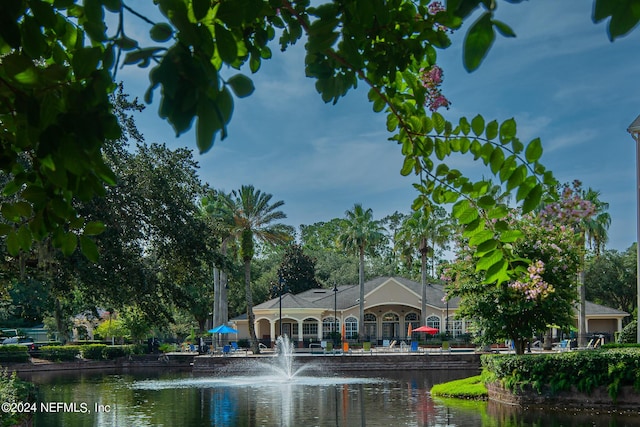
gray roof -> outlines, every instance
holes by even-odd
[[[337,309],[342,310],[357,306],[359,302],[359,284],[339,286],[335,296],[333,289],[323,288],[315,288],[296,294],[287,293],[282,296],[282,309],[299,309],[310,308],[333,309],[335,297]],[[402,277],[377,277],[364,283],[365,296],[391,279],[412,291],[421,299],[422,293],[422,288],[421,284]],[[447,305],[443,300],[444,294],[443,284],[428,284],[426,291],[427,305],[441,309],[445,309]],[[628,313],[587,301],[585,306],[587,315],[592,316],[602,315],[607,316],[628,316]],[[279,309],[279,298],[275,298],[254,306],[254,309]],[[459,298],[454,298],[449,301],[448,307],[455,310],[459,304]]]
[[[283,295],[282,300],[282,309],[309,308],[322,308],[329,309],[334,307],[334,297],[338,309],[342,310],[359,305],[359,284],[354,285],[347,285],[338,287],[337,295],[334,295],[333,289],[321,288],[315,288],[295,295],[288,293]],[[365,296],[375,290],[389,280],[392,279],[414,292],[421,298],[422,292],[422,288],[421,284],[401,277],[378,277],[364,283]],[[442,301],[444,294],[443,286],[438,284],[428,284],[427,289],[426,300],[429,305],[444,309],[446,307],[446,303]],[[257,309],[272,309],[279,308],[279,298],[274,298],[258,305],[253,308]],[[457,308],[459,299],[452,299],[449,303],[449,308]]]
[[[592,316],[620,316],[625,317],[629,315],[629,313],[619,310],[594,303],[587,301],[585,303],[585,314]]]

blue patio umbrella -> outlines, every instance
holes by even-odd
[[[218,340],[220,340],[220,334],[232,334],[230,333],[236,334],[236,340],[238,331],[235,329],[225,324],[222,324],[212,329],[208,330],[209,333],[214,334],[219,334],[219,336]],[[215,348],[215,339],[213,343],[214,345]]]
[[[231,333],[236,334],[239,332],[237,330],[230,327],[228,325],[222,324],[212,329],[208,330],[208,332],[214,334],[214,333],[223,334],[227,334]]]

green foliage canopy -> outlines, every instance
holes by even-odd
[[[78,247],[92,260],[97,254],[88,237],[103,231],[100,224],[88,222],[74,209],[73,200],[104,194],[104,184],[115,185],[115,176],[100,156],[104,142],[119,137],[122,132],[107,96],[114,90],[115,71],[123,64],[149,68],[150,86],[145,98],[148,103],[160,88],[159,115],[171,124],[178,136],[195,124],[197,145],[201,152],[210,149],[216,137],[225,138],[235,99],[250,96],[255,87],[245,71],[258,72],[262,61],[271,57],[271,45],[278,34],[278,44],[283,51],[306,35],[306,75],[316,80],[316,88],[324,101],[334,103],[359,83],[366,84],[374,111],[387,114],[387,128],[405,156],[402,174],[417,174],[421,181],[415,185],[420,194],[413,207],[419,210],[430,196],[436,203],[455,203],[454,214],[477,245],[493,246],[481,264],[487,282],[505,281],[513,274],[505,246],[513,238],[510,230],[485,225],[504,216],[505,206],[488,194],[486,181],[473,182],[443,161],[455,152],[483,161],[509,192],[513,192],[526,213],[536,206],[553,176],[538,162],[543,151],[539,140],[521,143],[513,120],[486,122],[482,116],[451,123],[437,113],[426,114],[427,93],[422,71],[436,65],[436,49],[449,47],[448,29],[457,29],[479,6],[487,9],[466,33],[464,58],[468,69],[476,69],[494,41],[496,31],[511,37],[514,31],[492,16],[498,3],[481,0],[450,0],[446,10],[430,7],[430,0],[352,0],[311,5],[308,0],[248,0],[226,1],[192,0],[159,0],[155,2],[165,21],[155,23],[120,0],[6,0],[0,3],[0,120],[1,129],[0,168],[13,179],[3,188],[3,196],[18,195],[18,200],[3,202],[1,212],[7,223],[0,226],[12,256],[30,249],[34,241],[52,234],[52,243],[68,255]],[[613,2],[595,0],[594,21],[609,19],[609,34],[612,39],[629,32],[640,18],[632,0]],[[142,46],[126,32],[131,26],[130,15],[147,23],[153,46]],[[107,31],[107,15],[117,17],[113,32]]]

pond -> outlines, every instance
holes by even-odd
[[[622,414],[613,412],[565,410],[548,408],[544,410],[521,409],[485,402],[471,402],[430,398],[429,391],[434,384],[476,374],[463,371],[436,372],[430,371],[382,372],[353,375],[329,375],[325,373],[307,372],[288,378],[275,376],[237,375],[230,376],[195,375],[190,372],[160,372],[154,370],[125,373],[89,373],[85,372],[32,374],[29,379],[38,385],[38,409],[33,425],[37,427],[132,426],[415,426],[623,426],[640,426],[640,413]]]

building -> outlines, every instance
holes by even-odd
[[[262,342],[270,342],[280,336],[280,322],[282,322],[282,334],[286,334],[301,347],[330,338],[333,331],[339,331],[349,340],[358,340],[359,320],[359,285],[349,285],[332,289],[318,288],[294,295],[289,293],[254,306],[256,335]],[[385,340],[406,340],[410,323],[413,330],[423,324],[421,310],[422,284],[401,277],[379,277],[365,283],[364,337],[359,340],[381,343]],[[467,321],[453,318],[460,299],[445,300],[443,286],[429,283],[426,294],[426,325],[437,329],[443,333],[447,332],[454,337],[467,333]],[[621,311],[587,302],[586,307],[587,331],[612,335],[622,329],[622,319],[630,314]],[[233,319],[241,339],[249,337],[247,315]]]

